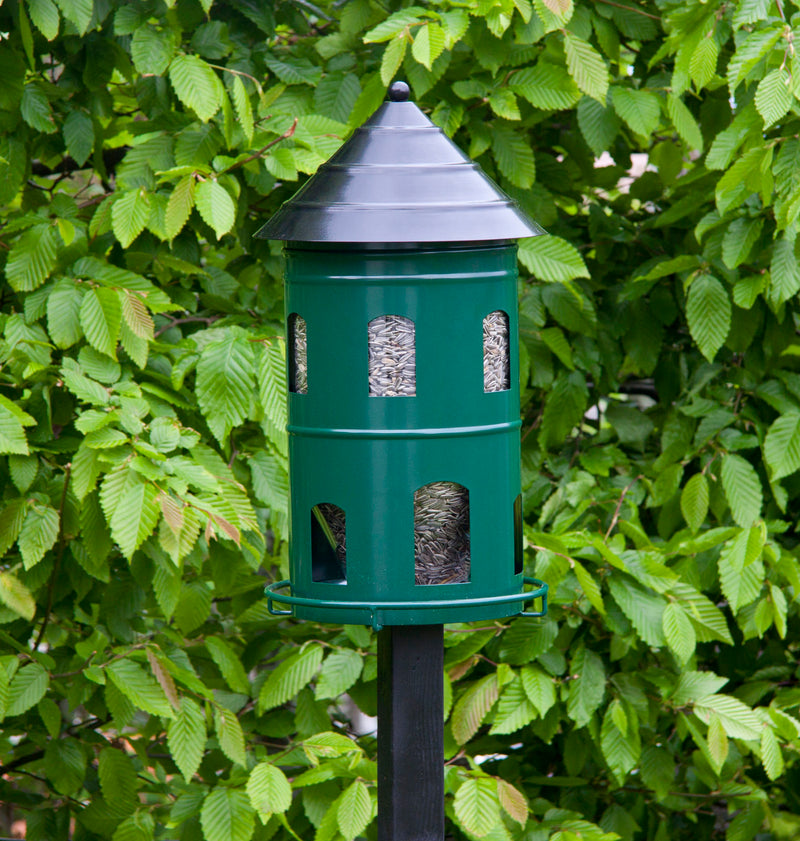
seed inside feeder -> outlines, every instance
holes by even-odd
[[[368,325],[368,364],[369,394],[373,396],[416,396],[415,324],[409,318],[396,315],[385,315],[373,319]]]
[[[483,349],[484,389],[486,393],[506,390],[510,388],[509,326],[509,318],[505,312],[499,310],[491,313],[483,319]]]
[[[434,482],[420,488],[415,492],[414,501],[415,583],[425,585],[469,582],[470,574],[469,491],[459,484],[451,482]]]
[[[322,503],[312,508],[312,548],[314,575],[314,580],[334,580],[346,578],[346,515],[343,509],[333,503]],[[321,536],[320,544],[315,544],[314,533]]]
[[[289,388],[291,392],[306,394],[308,389],[307,384],[307,328],[306,321],[296,313],[292,313],[289,317],[288,322],[289,339],[288,343],[289,353]]]

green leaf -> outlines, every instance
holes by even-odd
[[[18,543],[24,566],[26,570],[31,568],[41,561],[47,551],[53,547],[58,537],[60,520],[58,512],[49,506],[35,505],[29,509],[21,530]]]
[[[362,657],[359,653],[350,649],[339,649],[328,656],[323,664],[316,687],[315,694],[316,699],[337,698],[345,692],[354,684],[361,674],[363,662]]]
[[[794,249],[795,244],[794,238],[784,234],[775,240],[770,268],[770,300],[780,304],[794,296],[800,289],[800,271]]]
[[[88,289],[82,300],[80,310],[80,322],[84,333],[90,344],[102,353],[116,360],[116,347],[119,336],[122,318],[122,310],[118,293],[113,290],[99,287]]]
[[[543,235],[520,240],[518,255],[520,261],[537,279],[554,282],[565,281],[581,277],[589,277],[589,272],[580,254],[575,247],[565,240],[553,235]]]
[[[249,96],[241,77],[237,74],[234,78],[232,93],[233,102],[240,125],[248,143],[252,143],[254,128],[254,123],[252,107]]]
[[[604,615],[606,613],[600,588],[598,584],[582,564],[578,560],[573,560],[573,570],[580,586],[587,599],[598,612]]]
[[[232,428],[239,425],[248,417],[254,393],[253,369],[254,365],[253,346],[242,333],[232,331],[219,341],[212,342],[204,348],[197,369],[197,400],[212,432],[220,443],[225,443]]]
[[[128,247],[144,230],[150,215],[150,199],[143,187],[120,194],[114,201],[111,212],[112,228],[115,235],[124,248]]]
[[[0,399],[0,453],[7,454],[27,455],[29,451],[27,439],[23,428],[36,422],[24,413],[17,412],[5,402]],[[24,421],[20,419],[20,413],[29,419]]]
[[[123,658],[113,661],[106,666],[107,675],[123,695],[129,699],[137,707],[149,713],[171,719],[175,717],[175,713],[164,692],[152,676],[140,666],[128,658]]]
[[[122,750],[111,747],[107,747],[100,751],[98,766],[98,774],[103,795],[108,802],[113,802],[123,808],[130,807],[130,812],[134,809],[137,802],[137,774],[131,758]]]
[[[538,712],[540,716],[544,717],[556,701],[555,684],[552,677],[536,665],[526,666],[520,670],[521,682],[527,696]]]
[[[82,339],[83,333],[80,323],[80,312],[83,295],[83,291],[71,280],[63,279],[56,282],[47,299],[47,309],[48,331],[55,345],[63,349],[70,347]]]
[[[26,4],[31,18],[34,24],[49,42],[51,41],[58,35],[60,18],[58,9],[53,0],[27,0]]]
[[[407,51],[408,39],[404,32],[401,33],[389,40],[383,53],[381,61],[380,76],[384,85],[388,86],[391,82],[399,69]]]
[[[665,599],[660,595],[629,579],[611,578],[608,583],[612,596],[623,612],[631,622],[639,635],[647,644],[655,648],[663,647],[666,642],[664,635],[662,618],[666,603]]]
[[[181,706],[175,717],[168,723],[167,732],[167,746],[175,762],[188,784],[197,771],[203,758],[206,741],[206,728],[205,717],[201,708],[193,699],[184,696],[181,700]]]
[[[195,192],[195,203],[202,218],[215,232],[218,239],[230,231],[235,223],[236,215],[236,210],[233,200],[228,192],[217,180],[208,179],[197,184]]]
[[[136,28],[131,43],[131,55],[136,69],[141,75],[162,76],[166,71],[174,54],[175,46],[171,30],[160,29],[147,24]]]
[[[508,126],[501,124],[494,124],[491,129],[493,138],[492,149],[493,156],[502,175],[515,185],[524,189],[529,189],[535,181],[536,174],[534,157],[531,149],[523,136]]]
[[[578,125],[587,144],[594,153],[598,156],[608,149],[619,131],[621,124],[619,119],[610,104],[606,106],[585,95],[578,104],[577,113]]]
[[[131,815],[119,824],[113,834],[111,841],[153,841],[155,830],[155,823],[151,814],[146,811],[137,811],[135,814]]]
[[[499,693],[497,674],[492,674],[484,677],[472,684],[456,703],[451,716],[451,725],[454,738],[459,744],[463,744],[470,740],[477,731],[489,711],[498,699]]]
[[[727,735],[720,719],[716,714],[711,714],[707,737],[708,747],[708,751],[715,764],[715,771],[719,774],[730,750]]]
[[[51,225],[36,225],[24,233],[14,244],[9,252],[5,268],[5,276],[10,286],[17,292],[30,292],[40,287],[55,266],[57,253],[57,234]]]
[[[570,674],[576,676],[569,684],[569,692],[567,700],[567,711],[569,716],[579,728],[585,726],[589,721],[602,702],[605,692],[605,672],[602,660],[597,654],[581,645],[573,655],[570,665]]]
[[[491,92],[488,98],[490,106],[493,112],[499,117],[510,120],[519,120],[521,117],[516,97],[512,91],[508,88],[500,88]]]
[[[696,644],[696,635],[693,625],[682,607],[676,602],[670,602],[664,610],[662,618],[662,625],[667,644],[682,665],[688,662],[695,650]]]
[[[437,23],[429,22],[417,30],[412,47],[412,56],[429,70],[431,70],[433,63],[444,50],[445,42],[445,33]]]
[[[12,572],[0,572],[0,601],[13,612],[29,621],[33,620],[36,608],[36,602],[29,590],[18,579]]]
[[[736,612],[742,607],[751,603],[760,595],[764,581],[764,568],[760,560],[764,546],[765,534],[761,526],[741,531],[734,539],[726,543],[720,555],[718,563],[721,589],[730,606],[732,611]]]
[[[757,714],[748,706],[737,699],[727,695],[716,694],[707,696],[695,702],[694,709],[695,714],[704,722],[708,723],[712,713],[716,713],[728,737],[749,740],[759,740],[763,727]]]
[[[682,100],[674,94],[670,93],[667,97],[667,108],[669,116],[679,135],[688,148],[699,151],[703,150],[703,140],[700,128],[695,118]]]
[[[338,802],[337,813],[337,821],[341,834],[347,841],[351,841],[364,832],[372,817],[372,805],[368,790],[365,784],[357,779],[344,791]]]
[[[74,24],[75,28],[78,30],[78,34],[82,36],[87,30],[92,17],[93,9],[93,4],[92,0],[56,0],[65,19]]]
[[[215,727],[218,741],[223,752],[232,762],[246,769],[247,765],[244,737],[241,725],[235,713],[223,708],[218,708],[215,712]]]
[[[708,511],[709,501],[709,492],[708,483],[704,474],[698,473],[691,477],[686,484],[681,494],[680,504],[682,515],[693,532],[697,532],[705,520]]]
[[[255,827],[255,812],[243,790],[224,787],[216,787],[206,796],[202,807],[200,819],[206,841],[250,841]]]
[[[637,90],[628,87],[614,86],[611,90],[611,100],[616,112],[635,133],[648,136],[656,130],[660,119],[661,109],[658,97],[650,92]]]
[[[692,282],[687,299],[686,312],[690,332],[699,349],[709,362],[713,361],[716,354],[725,342],[731,327],[732,309],[728,293],[719,281],[710,274],[699,274]]]
[[[285,54],[280,58],[273,54],[265,54],[264,60],[269,69],[282,81],[290,85],[308,84],[313,86],[319,83],[322,73],[321,68],[311,63],[308,59],[291,56]]]
[[[20,715],[40,702],[47,691],[49,684],[49,675],[39,663],[30,663],[20,669],[13,678],[10,684],[6,709],[6,718]]]
[[[90,157],[94,144],[94,128],[91,118],[83,112],[78,110],[72,110],[62,126],[62,132],[68,152],[78,165],[83,166]]]
[[[389,40],[405,30],[408,26],[416,23],[427,14],[427,10],[418,6],[411,6],[393,13],[363,36],[364,43],[378,43]]]
[[[199,57],[191,55],[178,55],[172,61],[169,68],[169,77],[176,94],[183,105],[193,110],[202,122],[206,122],[214,116],[220,107],[223,91],[222,85],[213,69]]]
[[[777,779],[783,774],[784,768],[784,763],[783,758],[779,744],[773,730],[769,727],[764,727],[761,732],[761,742],[760,747],[762,764],[769,779],[773,781]]]
[[[760,515],[763,498],[761,485],[757,472],[750,463],[740,456],[733,454],[723,456],[721,475],[723,488],[734,520],[740,527],[749,528]]]
[[[528,698],[521,681],[517,676],[512,681],[504,686],[498,702],[492,726],[490,730],[490,735],[501,734],[510,734],[529,724],[537,715],[537,710]]]
[[[209,653],[232,691],[248,695],[250,691],[250,684],[242,664],[230,645],[223,637],[209,636],[205,638],[205,645]]]
[[[165,231],[168,239],[172,240],[181,231],[188,220],[195,203],[195,179],[193,173],[183,177],[175,186],[168,201],[165,216]]]
[[[276,667],[268,676],[259,693],[258,708],[260,712],[279,706],[295,696],[303,688],[310,682],[321,665],[323,653],[321,647],[315,643],[311,643],[290,656]]]
[[[763,226],[763,219],[742,217],[733,221],[726,230],[722,245],[722,252],[723,262],[730,268],[735,268],[747,259],[753,246],[759,237]]]
[[[157,501],[159,490],[152,482],[148,482],[136,471],[124,467],[106,475],[102,484],[100,496],[101,504],[113,538],[126,558],[131,559],[134,553],[154,530],[161,512]]]
[[[618,701],[614,701],[606,710],[601,729],[601,746],[603,755],[617,781],[621,786],[627,776],[639,762],[641,751],[641,745],[639,731],[636,726],[627,726],[625,732],[620,731],[614,709],[623,710]]]
[[[510,82],[511,89],[523,97],[533,106],[541,109],[560,110],[571,108],[579,101],[581,94],[577,86],[563,67],[540,60],[533,68],[525,68],[514,73]]]
[[[56,739],[50,740],[45,750],[44,762],[46,775],[57,792],[70,796],[76,794],[82,789],[86,773],[86,757],[79,740],[69,737],[64,739]]]
[[[755,97],[755,104],[758,111],[764,119],[765,128],[769,127],[784,117],[789,110],[793,99],[792,88],[792,79],[788,71],[784,68],[778,68],[771,71],[759,82]]]
[[[456,819],[461,826],[470,834],[479,838],[486,836],[501,822],[499,801],[497,791],[497,782],[493,778],[483,777],[470,778],[463,782],[456,792],[453,803]]]
[[[730,94],[734,95],[739,84],[755,66],[774,46],[780,38],[782,33],[782,26],[774,24],[765,28],[755,30],[737,45],[736,53],[728,63],[727,72]]]
[[[792,410],[782,415],[773,422],[768,431],[764,443],[764,458],[769,468],[772,482],[796,472],[800,467],[800,412]]]
[[[583,93],[604,105],[609,84],[608,69],[603,59],[590,44],[567,30],[564,30],[564,46],[569,74]]]
[[[291,805],[292,799],[291,785],[282,771],[276,766],[265,760],[254,767],[250,774],[247,784],[247,793],[253,808],[259,813],[262,823],[266,824],[273,814],[286,812]]]
[[[689,64],[689,72],[697,90],[703,89],[715,76],[719,51],[719,47],[715,39],[710,34],[700,39],[694,49]]]

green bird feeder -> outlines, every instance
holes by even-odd
[[[290,493],[290,579],[267,587],[270,612],[325,622],[372,625],[422,625],[492,619],[516,615],[541,616],[546,612],[547,585],[524,577],[522,543],[516,239],[543,232],[408,99],[408,85],[395,82],[385,103],[258,233],[258,237],[286,241],[286,287]],[[538,599],[541,609],[525,612],[525,603]]]

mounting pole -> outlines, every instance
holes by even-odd
[[[378,841],[444,841],[444,821],[443,624],[412,626],[388,626],[379,632],[378,641]]]

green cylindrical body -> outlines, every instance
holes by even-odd
[[[292,606],[295,616],[333,623],[424,624],[480,620],[515,615],[523,608],[520,517],[520,443],[516,245],[506,243],[385,249],[287,246],[286,314],[305,320],[307,357],[306,393],[289,393],[289,450],[291,501],[290,548],[292,595],[312,603]],[[469,492],[469,580],[461,583],[415,584],[414,495],[419,488],[433,482],[456,482]],[[384,315],[401,316],[414,323],[417,383],[414,396],[374,396],[368,389],[368,323]],[[342,576],[320,580],[312,555],[314,506],[337,505],[346,515],[346,567]],[[509,380],[506,390],[484,391],[483,318],[499,310],[508,316]],[[416,604],[410,609],[384,608],[380,605],[401,602]],[[520,601],[496,602],[492,598],[520,594]]]

